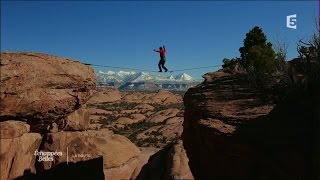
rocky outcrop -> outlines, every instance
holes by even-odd
[[[0,135],[1,133],[0,142],[0,161],[1,167],[0,165],[1,180],[13,179],[14,178],[23,175],[26,170],[31,172],[35,172],[35,164],[36,158],[34,155],[35,151],[39,148],[42,138],[40,134],[36,133],[29,133],[29,126],[25,122],[9,121],[0,122]]]
[[[108,89],[108,90],[102,92],[98,92],[93,96],[89,99],[87,103],[89,104],[104,103],[109,102],[113,102],[121,100],[121,95],[119,91],[117,90]]]
[[[84,104],[95,88],[96,82],[95,75],[93,71],[90,67],[73,60],[67,59],[45,54],[37,53],[1,53],[1,87],[0,94],[1,98],[0,107],[0,120],[17,120],[26,119],[31,127],[31,131],[41,132],[46,131],[52,123],[58,121],[57,124],[64,127],[64,118]]]
[[[44,145],[42,150],[46,152],[56,152],[54,151],[62,152],[62,156],[54,156],[54,161],[48,162],[43,163],[43,169],[49,169],[59,164],[65,162],[72,162],[85,161],[91,159],[97,158],[101,156],[103,157],[104,169],[107,169],[120,166],[124,164],[133,158],[137,157],[141,153],[139,149],[132,143],[128,139],[123,136],[114,134],[110,131],[106,129],[102,129],[98,131],[87,130],[89,131],[75,132],[65,132],[51,133],[47,134]]]
[[[73,112],[66,117],[66,124],[64,128],[63,128],[64,130],[73,131],[81,131],[89,129],[90,125],[90,116],[89,112],[85,109],[83,108],[81,108]]]
[[[169,145],[163,149],[151,156],[147,164],[142,168],[140,174],[136,178],[142,180],[146,179],[151,180],[158,180],[156,179],[162,180],[175,179],[175,180],[179,179],[183,179],[190,180],[194,179],[188,165],[188,159],[182,144],[182,141],[178,141],[177,143]]]
[[[151,156],[156,153],[159,149],[153,148],[144,148],[140,151],[143,152],[138,156],[135,158],[133,158],[126,163],[121,166],[115,167],[105,170],[105,174],[106,180],[110,180],[127,179],[136,179],[139,174],[140,173],[142,168],[148,161],[150,157]]]
[[[169,158],[170,160],[169,162],[171,163],[170,176],[173,179],[187,179],[189,180],[194,179],[194,178],[191,172],[188,164],[189,160],[187,156],[181,140],[174,144],[174,145],[170,150]]]
[[[295,97],[295,100],[285,102],[276,106],[272,102],[272,95],[252,87],[244,81],[244,76],[241,74],[229,74],[221,71],[218,73],[209,73],[204,76],[205,80],[202,84],[188,90],[184,97],[185,111],[185,117],[182,136],[183,142],[189,158],[189,165],[195,179],[312,179],[313,174],[311,166],[313,157],[312,149],[313,137],[312,123],[314,106],[307,102],[312,102],[311,98],[301,98]]]
[[[172,108],[174,109],[168,109],[157,112],[150,117],[147,121],[150,122],[155,122],[153,123],[162,122],[170,118],[174,117],[178,114],[180,110],[178,109]]]
[[[138,140],[139,139],[144,139],[152,137],[159,138],[159,134],[167,140],[171,140],[176,139],[180,137],[183,130],[182,126],[183,120],[183,118],[181,117],[175,117],[167,120],[166,124],[154,126],[144,131],[143,131],[136,136]]]
[[[92,178],[105,179],[135,179],[140,175],[140,171],[158,149],[154,148],[145,148],[139,149],[134,143],[142,145],[154,142],[155,147],[161,147],[172,141],[179,138],[182,130],[182,117],[178,116],[182,109],[180,96],[162,90],[156,93],[124,93],[114,90],[106,90],[98,93],[95,89],[96,80],[92,69],[88,66],[72,60],[39,53],[1,53],[1,84],[0,125],[1,145],[0,158],[1,166],[0,173],[1,179],[88,179]],[[150,132],[156,137],[150,137],[144,140],[140,140],[133,136],[146,129],[160,124],[164,125],[158,128],[160,133]],[[176,164],[171,171],[179,177],[180,165],[172,161],[186,163],[179,155],[171,157],[170,164]],[[115,134],[110,130],[117,130],[124,135]],[[173,106],[166,111],[165,105]],[[139,102],[144,104],[139,107]],[[162,158],[161,162],[167,160]],[[159,140],[156,136],[160,136]],[[173,151],[181,151],[177,149]]]
[[[144,165],[139,160],[141,152],[130,140],[123,136],[114,134],[104,128],[98,131],[90,130],[90,115],[92,111],[86,109],[86,101],[95,93],[95,76],[91,68],[76,61],[38,53],[1,53],[1,90],[0,119],[1,151],[0,155],[1,169],[1,179],[27,178],[34,179],[54,179],[54,177],[70,177],[70,179],[88,177],[86,174],[94,173],[100,178],[116,179],[117,177],[130,178],[137,168]],[[117,100],[122,96],[117,96],[117,92],[111,91],[106,94],[91,101],[110,102]],[[131,176],[122,176],[123,171],[131,172]],[[134,119],[138,120],[142,117],[135,114]],[[128,167],[119,172],[113,170],[121,169],[121,167]],[[108,173],[108,169],[112,169],[112,173]],[[75,170],[82,170],[75,174]]]
[[[10,139],[20,137],[24,134],[29,132],[30,130],[30,126],[25,122],[20,121],[8,120],[9,121],[0,122],[0,138],[3,139]]]

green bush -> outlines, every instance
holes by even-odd
[[[298,49],[299,57],[302,61],[304,64],[303,70],[306,77],[306,82],[304,83],[308,86],[312,85],[316,83],[319,83],[320,79],[320,35],[315,34],[314,33],[310,39],[311,40],[306,41],[306,42],[301,40],[299,41],[297,49]]]
[[[246,38],[244,40],[244,46],[239,49],[241,56],[241,64],[246,71],[255,75],[253,76],[259,77],[263,77],[263,79],[265,75],[270,75],[276,70],[275,57],[275,53],[272,48],[272,43],[268,42],[267,41],[266,35],[265,35],[260,27],[256,26],[246,34]]]
[[[231,59],[225,58],[223,59],[223,63],[222,67],[225,68],[235,69],[239,62],[239,58],[233,58]]]

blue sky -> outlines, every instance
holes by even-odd
[[[297,57],[296,44],[299,39],[309,36],[315,30],[313,20],[319,13],[318,1],[267,1],[263,2],[247,1],[161,1],[118,1],[79,1],[75,2],[31,1],[27,2],[19,1],[13,2],[1,1],[1,51],[29,51],[46,53],[76,59],[82,62],[114,66],[127,67],[157,71],[157,64],[160,56],[152,51],[162,45],[166,45],[167,51],[167,59],[166,66],[170,69],[182,69],[222,64],[222,58],[240,57],[238,50],[242,45],[246,33],[256,25],[261,27],[267,36],[268,40],[272,42],[277,39],[284,41],[289,45],[288,54],[289,58]],[[286,28],[286,15],[297,14],[297,30]],[[216,68],[200,69],[184,72],[200,79],[202,74],[218,69]],[[98,68],[98,70],[116,70],[114,69]]]

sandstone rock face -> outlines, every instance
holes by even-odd
[[[151,116],[147,121],[150,122],[161,122],[173,117],[174,117],[178,114],[179,110],[177,109],[165,109],[167,110],[163,110],[156,113]]]
[[[25,122],[19,121],[7,120],[9,121],[0,122],[0,138],[3,139],[10,139],[22,136],[24,134],[30,131],[30,126]]]
[[[180,121],[173,123],[162,125],[154,126],[144,131],[143,131],[137,135],[137,139],[146,139],[146,138],[155,136],[160,135],[163,137],[164,137],[169,140],[172,139],[176,139],[180,137],[183,130],[182,123],[183,121],[181,117],[180,120]],[[172,118],[170,119],[174,119],[176,118]],[[154,134],[156,135],[153,135]]]
[[[35,159],[34,152],[39,148],[42,138],[40,134],[34,133],[29,133],[31,127],[25,122],[20,121],[8,120],[9,121],[0,122],[0,164],[1,164],[0,168],[1,180],[12,179],[23,175],[25,171],[35,172]]]
[[[98,157],[103,156],[104,166],[105,169],[120,166],[141,153],[139,149],[126,138],[122,136],[114,134],[112,132],[105,129],[102,129],[98,131],[94,131],[90,130],[81,132],[67,132],[49,133],[46,137],[43,151],[59,151],[63,152],[63,156],[57,156],[54,162],[55,165],[67,161],[67,156],[69,162],[75,162],[92,159]],[[52,168],[52,162],[45,164],[44,168]],[[68,147],[68,155],[66,151]]]
[[[1,146],[0,151],[0,164],[1,180],[13,179],[23,175],[25,171],[35,172],[35,164],[36,158],[34,155],[35,151],[39,148],[42,138],[40,134],[36,133],[25,133],[19,137],[8,138],[4,139],[0,139]]]
[[[154,109],[154,107],[148,104],[142,103],[144,104],[140,104],[135,107],[135,109],[149,110],[153,111]]]
[[[66,127],[64,128],[65,130],[74,131],[86,130],[89,129],[90,121],[90,116],[89,112],[85,109],[83,108],[81,108],[73,112],[66,117]]]
[[[1,87],[0,94],[1,98],[0,107],[0,119],[27,119],[32,131],[45,131],[51,123],[62,119],[85,103],[89,96],[92,94],[96,84],[95,74],[91,68],[76,61],[39,53],[1,53]]]
[[[188,180],[194,179],[194,178],[191,172],[188,164],[189,160],[187,156],[181,140],[180,140],[171,148],[169,158],[170,156],[171,163],[172,163],[170,172],[170,177],[173,177],[173,179],[190,179]]]
[[[117,123],[124,125],[131,124],[135,123],[136,122],[131,119],[126,117],[120,117],[117,121]]]
[[[147,118],[142,114],[131,114],[131,118],[135,121],[137,122],[145,120]]]
[[[181,96],[175,95],[172,93],[168,91],[161,89],[160,89],[158,93],[157,92],[156,96],[152,96],[150,100],[150,103],[158,103],[167,104],[178,103],[182,101]]]
[[[117,90],[107,90],[103,92],[98,92],[88,100],[88,104],[104,103],[109,102],[113,102],[121,100],[121,95],[119,91]]]
[[[135,179],[140,177],[141,171],[147,164],[150,157],[160,149],[154,147],[138,148],[134,143],[139,143],[135,136],[131,142],[127,137],[131,137],[148,128],[156,128],[159,132],[145,141],[141,140],[143,145],[153,142],[154,146],[160,147],[180,137],[183,118],[177,116],[182,108],[174,104],[181,104],[182,100],[181,96],[162,90],[156,93],[123,93],[116,90],[106,90],[102,92],[95,92],[95,86],[96,82],[93,70],[87,66],[72,60],[39,53],[1,53],[1,90],[0,119],[1,151],[0,155],[1,169],[1,179],[27,178],[28,175],[34,179],[46,179],[56,177],[75,179],[83,178],[74,171],[80,170],[79,174],[86,172],[96,174],[101,178],[104,174],[104,179]],[[174,172],[180,178],[180,163],[172,163],[174,158],[176,162],[183,162],[179,156],[170,156],[166,154],[163,159],[159,159],[157,167],[169,158],[173,168],[167,166],[168,171],[160,173]],[[125,131],[124,135],[114,134],[111,130],[118,129]],[[167,105],[174,106],[167,109]],[[104,129],[110,125],[110,129]],[[169,177],[176,175],[165,175]]]
[[[126,125],[140,122],[144,120],[145,120],[146,117],[144,115],[140,114],[131,114],[130,118],[126,117],[120,117],[117,121],[117,123],[124,125]]]
[[[213,73],[209,73],[204,76],[206,78],[205,82],[195,87],[188,90],[184,97],[185,112],[182,137],[184,146],[188,154],[190,168],[195,179],[300,179],[309,179],[311,170],[307,168],[311,161],[308,154],[311,140],[310,131],[310,125],[306,122],[301,122],[302,119],[312,119],[312,115],[303,112],[308,112],[309,106],[304,107],[302,104],[291,102],[284,105],[274,105],[267,94],[249,86],[243,79],[242,74],[231,74],[220,72],[217,74]]]
[[[142,168],[140,173],[137,177],[137,179],[150,179],[154,180],[173,179],[177,180],[180,179],[186,179],[190,180],[194,179],[188,165],[188,159],[182,144],[182,141],[178,141],[177,143],[170,145],[151,156],[147,164]]]
[[[108,169],[104,171],[105,177],[106,180],[110,180],[127,179],[136,179],[140,172],[143,166],[146,165],[151,155],[155,154],[159,149],[151,148],[144,148],[143,150],[142,148],[142,153],[137,157],[130,160],[125,164],[124,165]]]
[[[104,98],[107,101],[88,101],[87,107],[89,107],[91,123],[96,123],[97,127],[100,124],[102,128],[107,128],[116,134],[120,134],[127,137],[140,148],[141,152],[138,156],[132,158],[121,165],[104,169],[105,178],[109,180],[116,179],[193,179],[192,175],[188,167],[188,160],[180,141],[180,145],[176,144],[166,148],[166,145],[170,144],[179,140],[182,132],[183,112],[182,100],[181,95],[177,95],[167,91],[161,90],[155,93],[131,92],[120,92],[121,98],[115,101],[109,101],[109,97]],[[164,146],[166,150],[161,150]],[[94,95],[101,96],[98,93]],[[155,152],[160,151],[159,154]],[[93,96],[91,99],[95,99]]]

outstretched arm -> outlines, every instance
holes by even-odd
[[[161,51],[157,50],[154,49],[155,52],[159,52]]]

